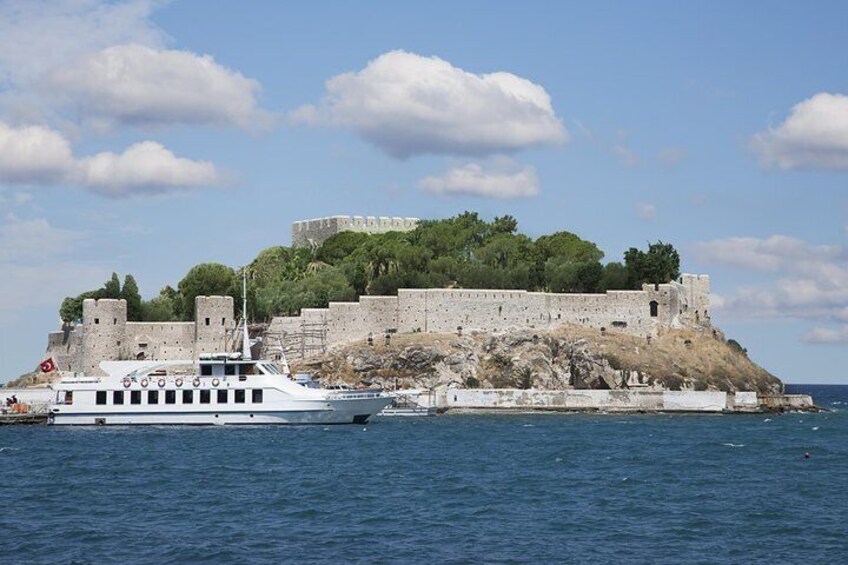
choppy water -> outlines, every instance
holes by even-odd
[[[451,415],[427,419],[384,419],[364,426],[279,428],[0,428],[0,560],[4,563],[167,563],[392,562],[759,563],[846,562],[848,555],[848,387],[794,387],[812,391],[818,403],[837,410],[833,413],[741,416],[528,414],[524,415]]]

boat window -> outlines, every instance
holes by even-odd
[[[226,364],[225,367],[225,375],[235,375],[236,373],[236,366],[232,364]]]
[[[65,394],[65,401],[64,403],[68,405],[72,405],[73,403],[73,391],[66,391]]]
[[[176,391],[174,390],[166,390],[165,393],[165,403],[168,404],[175,404],[176,402]]]
[[[105,405],[107,402],[107,391],[97,391],[96,394],[96,404],[101,405]]]
[[[158,404],[159,402],[159,395],[157,390],[151,390],[149,391],[148,392],[148,404]]]
[[[118,405],[122,405],[124,402],[124,392],[122,391],[113,391],[113,404]]]
[[[137,405],[141,404],[141,391],[139,390],[135,390],[130,392],[130,400],[131,404]]]
[[[223,404],[227,403],[228,399],[228,391],[226,390],[218,390],[217,393],[217,403],[222,404]]]
[[[240,389],[239,390],[235,390],[234,396],[235,394],[234,401],[236,403],[245,403],[245,391]]]
[[[209,404],[211,400],[211,391],[209,390],[201,390],[200,393],[200,403],[203,404]]]
[[[182,399],[182,403],[185,404],[192,404],[193,402],[193,390],[183,390]]]
[[[262,403],[263,401],[263,389],[253,389],[252,392],[252,402],[255,403]]]
[[[204,376],[211,376],[212,374],[212,366],[209,364],[202,364],[201,367],[201,375]]]

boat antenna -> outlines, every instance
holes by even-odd
[[[242,355],[244,359],[252,359],[250,347],[247,317],[247,267],[243,267],[243,348]]]

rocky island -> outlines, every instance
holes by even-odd
[[[812,399],[783,396],[781,381],[751,361],[743,347],[714,327],[710,316],[710,276],[679,273],[680,257],[671,245],[657,242],[644,251],[631,247],[621,263],[600,264],[603,253],[593,244],[565,231],[533,239],[516,232],[517,223],[509,215],[486,223],[471,212],[443,220],[336,217],[297,222],[293,227],[293,246],[264,249],[246,269],[250,276],[247,299],[258,354],[274,359],[285,355],[295,370],[313,373],[325,384],[427,390],[441,408],[558,408],[562,409],[736,411],[811,408]],[[202,354],[241,348],[238,324],[241,293],[238,273],[222,264],[203,264],[192,268],[176,289],[165,287],[157,298],[142,302],[133,278],[127,277],[122,288],[116,274],[102,289],[67,298],[61,308],[64,328],[49,335],[47,355],[59,371],[100,374],[99,362],[112,359],[196,359]]]

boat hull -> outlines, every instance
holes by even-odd
[[[248,409],[187,410],[132,410],[129,406],[127,409],[107,411],[77,411],[64,407],[51,411],[48,422],[53,425],[312,425],[365,424],[377,413],[391,403],[392,398],[387,396],[342,400],[331,400],[306,406],[277,409],[271,406]]]

